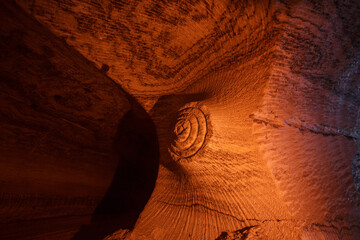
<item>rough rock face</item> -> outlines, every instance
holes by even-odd
[[[7,230],[0,230],[0,238],[15,239],[205,239],[358,239],[360,235],[360,96],[359,63],[360,4],[355,1],[155,1],[16,0],[17,6],[5,2],[1,9],[1,59],[0,121],[1,127],[1,224]]]
[[[18,7],[8,3],[1,3],[1,46],[0,71],[1,79],[0,138],[1,194],[0,239],[69,239],[78,232],[82,225],[100,224],[101,231],[96,234],[105,236],[122,227],[129,227],[143,208],[154,186],[157,171],[158,159],[157,141],[154,125],[145,112],[138,103],[76,51],[54,36],[45,28],[26,14]],[[100,219],[108,218],[113,229],[101,227]]]

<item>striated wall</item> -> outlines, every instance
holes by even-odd
[[[1,224],[7,228],[0,235],[10,239],[24,238],[35,239],[317,239],[357,239],[360,235],[359,115],[360,97],[359,60],[360,4],[354,1],[155,1],[16,0],[17,6],[6,2],[2,11],[1,42],[2,103],[1,108],[1,164],[5,174],[1,175]],[[55,219],[44,228],[44,220]]]

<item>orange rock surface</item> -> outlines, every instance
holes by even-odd
[[[359,58],[360,6],[357,1],[206,1],[163,1],[17,0],[13,2],[1,1],[0,50],[0,99],[0,239],[122,239],[135,240],[324,239],[360,239],[360,62]]]

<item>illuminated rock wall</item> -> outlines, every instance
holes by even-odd
[[[10,23],[2,26],[2,57],[1,70],[4,80],[1,94],[6,101],[1,108],[3,129],[1,147],[6,154],[0,159],[6,173],[2,177],[2,224],[8,228],[2,235],[9,238],[52,239],[312,239],[357,239],[360,235],[360,209],[359,116],[360,96],[359,59],[360,5],[354,1],[209,1],[38,1],[16,0],[20,8],[5,4],[12,11],[2,16],[2,21]],[[57,217],[50,227],[41,227],[43,219]],[[51,202],[38,207],[38,199]]]

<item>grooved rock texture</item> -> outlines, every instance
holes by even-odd
[[[77,233],[82,225],[99,223],[99,218],[111,219],[114,230],[104,229],[102,233],[91,234],[95,236],[108,235],[122,226],[131,224],[144,206],[154,186],[157,170],[157,141],[154,126],[141,106],[87,60],[16,6],[10,3],[1,3],[0,50],[0,90],[0,167],[1,171],[0,224],[0,239],[70,239]],[[144,142],[141,146],[146,145],[147,149],[137,147],[140,141]],[[122,216],[115,219],[113,215]]]
[[[11,239],[159,239],[360,239],[360,71],[360,4],[356,1],[232,1],[228,0],[160,1],[15,0],[16,4],[4,2],[1,12],[1,61],[1,150],[0,163],[4,172],[1,176],[1,224],[7,228],[0,231],[0,237]],[[52,222],[43,228],[43,223],[51,218]]]

